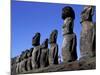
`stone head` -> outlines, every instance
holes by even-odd
[[[16,63],[19,63],[20,61],[20,56],[17,56],[16,59]]]
[[[15,58],[11,58],[11,65],[15,64],[16,62],[17,57],[13,57]]]
[[[49,42],[50,43],[56,43],[58,32],[56,29],[55,30],[54,29],[50,35]]]
[[[28,50],[26,54],[27,54],[27,57],[30,57],[30,50]]]
[[[45,39],[41,46],[43,48],[48,48],[48,39]]]
[[[40,33],[38,32],[36,33],[35,34],[35,35],[32,40],[32,44],[33,46],[37,46],[40,45]]]
[[[67,6],[63,8],[62,11],[62,19],[64,20],[68,17],[72,17],[70,18],[75,19],[75,13],[72,7],[68,6]]]
[[[23,50],[20,57],[21,57],[21,60],[23,60],[27,58],[28,58],[27,54],[29,51],[27,48],[24,52]]]
[[[32,56],[33,48],[32,48],[27,52],[27,56],[30,57]]]
[[[84,8],[81,14],[81,22],[86,21],[92,21],[92,17],[94,13],[94,7],[92,6],[84,6]]]
[[[30,48],[30,56],[32,56],[32,51],[33,53],[34,48]]]

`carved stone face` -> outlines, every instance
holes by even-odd
[[[62,11],[62,19],[64,20],[68,17],[72,17],[70,18],[75,19],[75,14],[73,8],[69,6],[67,6],[63,8]]]
[[[48,48],[48,39],[45,39],[41,46],[43,48]]]
[[[20,56],[17,56],[16,61],[16,63],[20,62]]]
[[[94,7],[92,6],[85,6],[83,12],[82,10],[81,17],[82,21],[92,21],[92,17],[94,13]]]
[[[28,50],[27,53],[27,57],[30,57],[30,50]]]
[[[16,62],[17,57],[13,57],[15,58],[11,58],[11,65],[15,64]]]
[[[27,50],[23,51],[20,57],[21,57],[21,60],[23,60],[27,58],[28,58],[27,53],[29,52],[28,48]]]
[[[55,30],[54,29],[50,35],[49,42],[50,43],[56,43],[58,32],[56,29]]]
[[[30,51],[30,56],[32,56],[32,51],[33,53],[34,48],[31,48]]]
[[[27,57],[31,57],[32,55],[33,49],[32,47],[29,51],[28,49],[27,56]]]
[[[32,40],[32,44],[33,46],[37,46],[40,45],[40,33],[37,32],[33,38]]]
[[[69,17],[64,20],[64,25],[62,26],[63,30],[63,35],[69,34],[73,33],[73,21],[71,17]]]

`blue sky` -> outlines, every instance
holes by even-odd
[[[41,43],[47,38],[49,38],[50,34],[53,31],[51,30],[57,29],[58,31],[58,37],[57,42],[59,46],[59,53],[61,56],[61,50],[63,37],[62,34],[62,29],[63,21],[61,17],[62,8],[65,6],[70,6],[74,9],[76,18],[75,17],[74,26],[74,32],[76,33],[77,37],[77,49],[78,57],[80,57],[80,47],[79,49],[80,37],[81,28],[80,19],[80,14],[83,9],[83,5],[77,5],[65,4],[49,3],[32,2],[13,1],[12,0],[11,11],[11,32],[12,36],[11,43],[12,43],[11,50],[11,57],[15,57],[14,56],[20,55],[23,50],[30,49],[32,46],[32,38],[36,32],[40,32],[41,34],[41,39],[40,43]],[[94,15],[93,19],[95,22],[96,16],[96,15]]]

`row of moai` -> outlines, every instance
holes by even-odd
[[[55,31],[54,29],[50,35],[50,37],[49,39],[45,39],[45,40],[40,46],[40,38],[41,36],[39,32],[36,33],[32,40],[32,46],[35,46],[29,50],[23,51],[21,55],[15,58],[16,59],[15,61],[16,65],[14,65],[15,69],[11,68],[17,73],[19,73],[32,70],[40,68],[46,67],[50,65],[59,64],[58,59],[58,49],[57,38],[58,32],[55,28]],[[77,59],[77,53],[76,49],[77,43],[77,39],[76,35],[73,31],[75,17],[75,13],[72,7],[68,6],[67,6],[62,9],[62,18],[64,21],[64,23],[62,27],[63,32],[63,36],[62,51],[62,58],[64,63],[73,62],[71,61],[76,61]],[[95,53],[96,47],[95,49],[96,35],[96,30],[95,23],[93,23],[92,18],[94,11],[94,7],[92,6],[85,6],[81,14],[81,22],[80,22],[82,25],[82,29],[80,37],[80,51],[81,55],[80,59],[83,58],[88,58],[95,57]],[[48,48],[48,43],[50,44],[50,48]],[[12,64],[13,66],[13,63]]]
[[[55,31],[54,29],[50,35],[50,38],[49,39],[45,39],[43,43],[40,45],[40,40],[41,34],[38,32],[36,33],[32,40],[32,44],[33,48],[32,48],[28,50],[28,49],[22,52],[21,55],[15,58],[13,59],[15,59],[15,63],[12,63],[13,66],[12,67],[13,72],[17,73],[21,73],[32,70],[45,67],[52,65],[56,64],[54,65],[58,64],[58,46],[56,42],[57,40],[58,31],[55,29]],[[50,50],[48,47],[48,42],[50,45]]]
[[[80,22],[82,26],[82,29],[80,37],[80,53],[81,55],[80,60],[83,59],[87,59],[93,57],[95,57],[96,53],[96,24],[92,21],[94,20],[92,20],[95,8],[94,6],[84,6],[84,8],[81,14],[81,22]],[[67,6],[63,8],[62,11],[62,18],[64,21],[64,23],[62,27],[63,33],[63,37],[62,50],[63,62],[67,63],[68,62],[75,61],[77,58],[76,45],[77,47],[77,39],[76,35],[73,31],[74,24],[75,14],[75,13],[72,7]]]

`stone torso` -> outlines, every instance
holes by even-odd
[[[73,44],[73,39],[75,39],[75,34],[68,34],[66,35],[65,35],[63,39],[63,43],[62,47],[65,48],[66,48],[66,50],[70,51],[71,50],[72,42]]]
[[[41,52],[40,61],[40,65],[41,67],[45,67],[48,66],[48,55],[49,51],[48,53],[48,48],[46,49],[42,49]]]
[[[73,29],[74,23],[75,15],[74,11],[72,7],[67,6],[63,8],[62,11],[62,18],[64,21],[64,23],[62,27],[63,43],[62,44],[62,50],[63,62],[66,62],[64,63],[75,61],[77,59],[76,46],[77,42],[76,44],[77,39],[76,41],[76,36],[74,32],[73,33]]]
[[[32,53],[32,68],[34,69],[39,67],[39,63],[40,55],[40,46],[36,46],[35,48],[34,46],[34,49]]]
[[[63,61],[65,62],[69,62],[77,59],[76,48],[76,35],[74,34],[68,34],[64,36],[63,41],[62,49]]]
[[[81,18],[82,22],[81,20],[82,28],[80,39],[80,48],[81,54],[81,58],[88,58],[89,56],[89,58],[94,56],[95,52],[95,46],[94,48],[95,43],[94,45],[95,35],[94,26],[95,26],[92,20],[92,19],[94,12],[94,7],[92,6],[85,6],[81,14]]]
[[[93,44],[94,35],[93,28],[93,23],[91,22],[85,21],[87,22],[83,22],[82,24],[82,28],[83,27],[81,32],[81,36],[80,39],[81,37],[80,41],[81,55],[82,57],[87,56],[93,56],[92,50],[93,46],[92,48]]]
[[[49,53],[49,60],[51,64],[57,64],[58,62],[58,45],[56,44],[51,44],[51,45]]]

